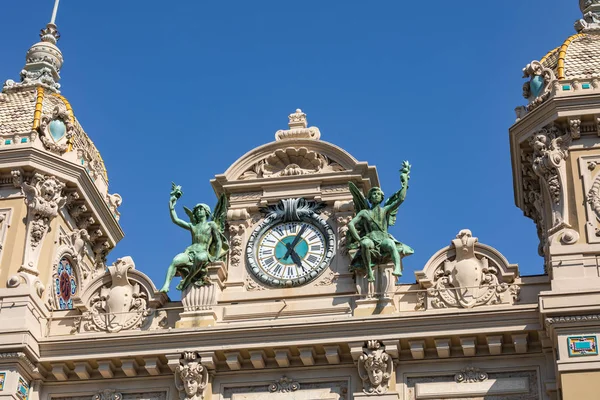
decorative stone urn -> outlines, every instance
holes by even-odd
[[[192,284],[182,292],[182,297],[183,311],[180,315],[180,320],[176,322],[176,328],[202,327],[215,325],[217,321],[217,314],[215,308],[217,305],[219,294],[224,290],[224,282],[227,276],[226,267],[225,262],[216,262],[208,265],[208,277],[210,283],[199,287]]]
[[[379,314],[388,314],[396,311],[393,299],[396,279],[392,274],[394,266],[391,262],[387,264],[379,266],[373,270],[376,276],[375,282],[368,282],[367,276],[359,273],[355,275],[356,286],[357,292],[360,296],[355,302],[354,316],[363,316]]]

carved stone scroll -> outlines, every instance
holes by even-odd
[[[66,201],[63,191],[65,184],[53,176],[48,176],[37,173],[31,179],[30,183],[22,182],[21,187],[26,197],[25,199],[28,209],[26,222],[27,226],[27,239],[23,263],[20,270],[21,271],[37,276],[38,274],[37,266],[43,242],[52,220],[58,215],[59,211]]]
[[[525,110],[530,111],[536,108],[551,97],[553,84],[556,80],[554,72],[550,69],[545,67],[538,61],[531,61],[523,70],[524,78],[530,78],[530,80],[523,85],[523,97],[530,101]]]
[[[572,140],[570,132],[562,134],[559,128],[554,123],[548,126],[539,130],[532,138],[530,143],[533,149],[532,160],[532,167],[533,171],[539,178],[540,184],[545,190],[546,197],[549,199],[549,204],[551,208],[551,220],[546,223],[545,229],[551,234],[563,228],[570,228],[569,221],[567,198],[567,194],[565,189],[566,181],[566,159],[568,155],[568,148]]]

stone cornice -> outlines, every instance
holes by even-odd
[[[453,335],[468,335],[542,330],[536,305],[527,306],[515,306],[510,309],[443,313],[422,313],[412,316],[402,315],[344,319],[329,321],[304,321],[293,320],[282,323],[275,322],[258,327],[253,324],[224,324],[202,329],[161,330],[145,332],[124,332],[109,335],[85,334],[44,339],[39,343],[42,361],[72,360],[79,357],[88,358],[97,358],[106,356],[107,352],[116,356],[156,354],[156,349],[160,348],[163,353],[177,352],[180,348],[195,348],[202,342],[202,351],[214,351],[226,349],[250,349],[271,346],[276,347],[297,346],[362,341],[372,338],[375,331],[378,340],[421,339]]]
[[[51,154],[32,147],[24,148],[7,148],[2,150],[0,161],[0,169],[4,169],[8,170],[18,168],[30,167],[45,172],[46,174],[53,175],[68,182],[76,184],[80,189],[84,198],[90,205],[92,209],[98,217],[98,222],[107,236],[112,247],[124,237],[123,231],[108,207],[104,198],[88,175],[83,167]]]

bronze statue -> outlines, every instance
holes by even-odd
[[[192,235],[192,244],[182,253],[175,256],[167,271],[165,282],[161,291],[167,293],[171,282],[175,275],[183,277],[176,289],[183,291],[191,285],[200,287],[209,284],[206,270],[209,263],[224,259],[227,254],[229,247],[228,242],[223,233],[224,232],[227,206],[227,200],[225,195],[221,195],[215,208],[215,212],[211,214],[210,206],[202,203],[198,204],[191,210],[186,207],[184,209],[189,218],[190,222],[186,222],[178,218],[175,209],[176,202],[183,194],[180,186],[176,186],[173,182],[169,205],[172,221],[177,225],[190,231]]]
[[[388,231],[389,226],[394,225],[399,207],[405,199],[411,166],[408,161],[404,161],[400,173],[401,188],[384,203],[383,208],[380,204],[384,201],[384,194],[379,187],[370,188],[366,199],[360,190],[350,181],[349,185],[353,198],[356,215],[348,225],[348,249],[358,249],[351,262],[350,271],[365,271],[369,282],[375,282],[373,267],[392,261],[394,265],[393,275],[402,276],[401,258],[414,253],[413,249],[408,246],[397,241]]]

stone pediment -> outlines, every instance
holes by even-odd
[[[422,291],[419,296],[420,309],[433,308],[472,308],[478,306],[497,304],[512,304],[518,301],[519,286],[515,284],[515,280],[518,276],[518,266],[514,264],[509,264],[505,257],[497,250],[489,246],[479,243],[477,238],[473,237],[470,230],[465,229],[460,231],[449,247],[445,247],[432,256],[423,270],[415,272],[416,277]]]
[[[239,180],[275,177],[305,175],[341,171],[346,169],[333,159],[314,150],[310,150],[305,147],[287,147],[278,149],[256,163],[238,177]]]
[[[226,181],[250,180],[254,179],[283,177],[345,171],[351,171],[360,163],[346,151],[330,143],[311,139],[296,139],[292,140],[272,142],[259,147],[246,154],[233,163],[224,174]]]
[[[356,159],[342,149],[332,144],[320,140],[321,136],[320,130],[316,127],[309,127],[307,121],[305,113],[298,109],[293,113],[289,115],[289,129],[279,130],[275,133],[275,141],[254,149],[244,155],[231,165],[224,175],[217,176],[217,180],[231,182],[233,181],[283,177],[355,170],[359,163]]]

